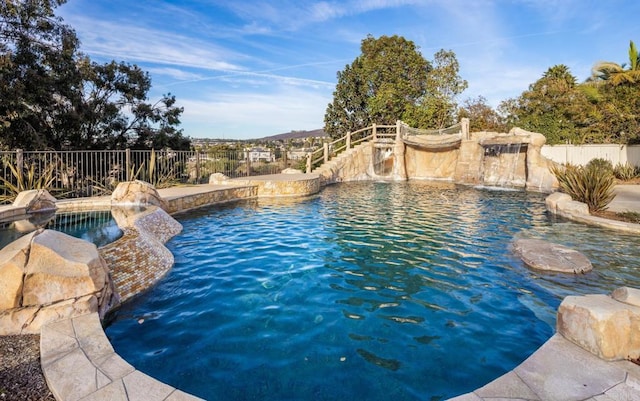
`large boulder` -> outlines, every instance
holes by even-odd
[[[48,322],[89,312],[99,312],[102,317],[118,301],[107,265],[94,244],[53,230],[39,230],[22,237],[0,250],[0,335],[27,333],[37,333],[42,325]]]
[[[225,184],[223,185],[229,184],[229,177],[221,173],[214,173],[210,175],[209,180],[209,184],[214,185],[218,185]]]
[[[112,205],[130,206],[133,205],[154,205],[160,207],[164,210],[167,210],[167,206],[166,202],[159,194],[155,187],[149,183],[137,180],[135,181],[120,182],[112,194],[111,199]]]
[[[621,302],[613,297],[606,295],[586,295],[584,296],[569,296],[565,298],[558,309],[557,324],[557,331],[569,340],[605,360],[619,360],[623,359],[636,360],[640,357],[640,307],[626,302]],[[617,290],[619,295],[628,299],[628,291],[621,291]]]
[[[27,213],[43,212],[56,210],[56,200],[46,189],[35,189],[33,190],[23,191],[18,194],[12,205],[15,207],[24,207]]]

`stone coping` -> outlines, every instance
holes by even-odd
[[[488,384],[472,392],[450,399],[452,401],[527,400],[568,400],[608,401],[621,400],[640,400],[640,366],[628,361],[607,362],[574,344],[559,334],[555,334],[533,354],[516,368]]]
[[[570,195],[564,193],[556,192],[549,195],[545,201],[547,210],[553,214],[578,222],[610,229],[633,234],[640,234],[640,224],[631,223],[607,219],[591,215],[588,210],[588,206],[584,203],[573,200]],[[640,203],[637,203],[634,210],[629,211],[640,211]],[[640,185],[636,189],[640,195]],[[613,204],[615,207],[615,198]]]
[[[153,401],[158,400],[175,401],[200,400],[200,398],[190,395],[157,380],[137,370],[118,355],[115,352],[104,332],[97,312],[48,324],[41,329],[40,348],[42,369],[49,388],[57,400],[76,400]]]

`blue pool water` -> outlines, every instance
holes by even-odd
[[[482,190],[443,184],[414,182],[408,183],[354,183],[326,187],[319,196],[306,199],[243,202],[204,210],[179,218],[185,229],[167,244],[176,257],[175,267],[155,288],[120,308],[106,332],[117,352],[140,370],[181,389],[209,400],[441,400],[476,389],[515,367],[553,334],[556,308],[565,295],[609,292],[621,285],[640,285],[640,273],[636,272],[639,238],[550,218],[544,210],[544,194]],[[571,276],[554,274],[542,275],[528,269],[511,253],[510,242],[519,237],[544,238],[578,249],[592,260],[595,270],[587,275]]]
[[[66,213],[36,214],[27,220],[4,222],[0,223],[0,249],[24,235],[39,228],[44,228],[59,231],[77,238],[94,243],[98,248],[114,241],[122,236],[122,231],[118,226],[109,210],[105,211],[90,211]]]

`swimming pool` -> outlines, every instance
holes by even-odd
[[[167,244],[177,258],[173,270],[153,289],[120,308],[106,332],[117,352],[140,370],[181,389],[207,399],[235,400],[246,399],[274,400],[297,399],[438,400],[474,390],[516,366],[552,335],[557,307],[566,294],[607,293],[621,285],[639,286],[640,274],[636,271],[638,238],[552,218],[544,210],[544,195],[517,191],[490,191],[452,185],[419,182],[399,183],[368,183],[331,185],[314,198],[245,202],[210,208],[179,218],[185,229]],[[519,237],[544,238],[578,249],[591,259],[595,271],[582,276],[542,275],[528,269],[510,252],[510,242]]]

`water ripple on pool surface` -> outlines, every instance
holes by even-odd
[[[596,228],[550,220],[544,211],[544,195],[519,192],[491,191],[420,182],[414,183],[364,183],[336,185],[324,189],[320,196],[302,200],[243,202],[199,211],[181,220],[185,230],[168,244],[176,256],[176,266],[157,287],[121,308],[107,332],[118,353],[139,369],[177,387],[208,399],[235,400],[368,399],[426,400],[450,397],[477,388],[520,363],[552,334],[556,309],[563,296],[573,293],[609,292],[619,284],[638,285],[640,276],[631,266],[638,239],[611,233]],[[510,253],[510,242],[519,236],[544,237],[573,246],[588,253],[597,271],[583,276],[541,275],[529,270]]]

